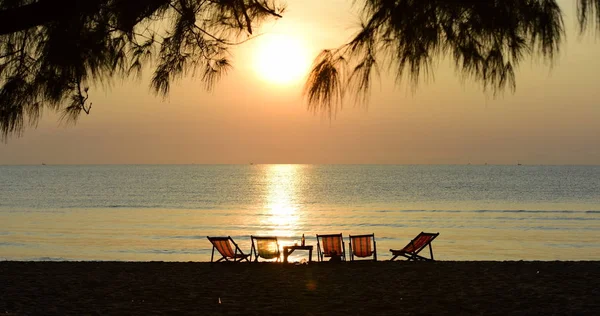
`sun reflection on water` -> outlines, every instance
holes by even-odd
[[[289,237],[294,236],[297,229],[298,215],[297,196],[297,188],[299,180],[299,165],[270,165],[265,169],[267,180],[267,189],[265,203],[265,208],[268,210],[269,214],[263,223],[268,230],[268,234],[272,235]]]

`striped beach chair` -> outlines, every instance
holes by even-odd
[[[333,234],[321,235],[317,234],[317,254],[319,261],[324,261],[324,257],[339,257],[341,260],[346,261],[345,246],[341,232],[340,234]]]
[[[214,237],[206,236],[213,246],[211,257],[211,262],[213,262],[214,256],[214,250],[216,249],[222,257],[215,262],[226,261],[240,262],[244,260],[249,261],[249,254],[244,254],[238,246],[233,240],[230,236],[224,237]]]
[[[349,246],[351,261],[355,261],[354,257],[363,258],[372,257],[372,261],[377,261],[377,257],[376,244],[374,234],[368,234],[366,235],[349,235]]]
[[[258,262],[258,257],[268,260],[277,259],[274,261],[279,262],[280,260],[280,253],[278,241],[278,237],[272,236],[251,236],[252,245],[251,252],[251,262],[254,255],[254,262]]]
[[[396,250],[390,249],[392,253],[393,257],[390,261],[394,261],[397,257],[401,256],[405,257],[409,260],[420,261],[434,261],[433,253],[431,243],[440,233],[428,233],[422,232],[408,243],[404,248],[400,250]],[[417,254],[422,250],[429,245],[430,255],[430,259],[419,255]]]

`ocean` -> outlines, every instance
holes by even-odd
[[[211,245],[205,236],[231,236],[246,253],[250,252],[250,235],[279,235],[281,245],[292,244],[305,235],[307,244],[316,245],[315,234],[343,233],[348,248],[348,235],[375,233],[379,261],[391,258],[389,248],[400,249],[421,231],[441,233],[433,243],[434,258],[443,260],[600,260],[600,166],[400,165],[74,165],[0,166],[0,260],[27,260],[210,261]],[[298,251],[290,260],[301,260],[306,255]]]

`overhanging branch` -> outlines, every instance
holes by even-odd
[[[41,0],[30,4],[10,9],[0,10],[0,35],[8,34],[24,30],[50,22],[63,19],[83,13],[93,11],[103,0],[87,0],[83,1],[79,0]]]

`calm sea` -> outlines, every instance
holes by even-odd
[[[430,166],[386,165],[114,165],[92,166],[0,166],[0,260],[62,260],[209,261],[211,247],[205,236],[231,235],[246,253],[250,250],[250,235],[276,235],[282,237],[282,244],[292,243],[305,234],[308,244],[316,244],[315,234],[333,233],[354,234],[375,233],[379,259],[389,259],[389,248],[400,248],[421,231],[441,233],[433,244],[435,258],[444,260],[600,260],[600,166]]]

